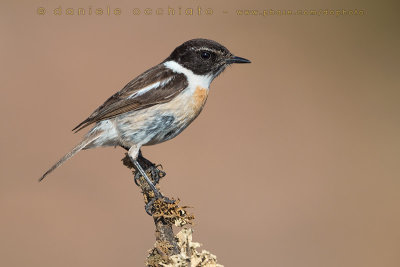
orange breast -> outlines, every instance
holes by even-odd
[[[199,86],[197,86],[195,91],[193,95],[193,101],[194,105],[193,110],[194,108],[195,112],[200,112],[204,105],[206,101],[208,94],[208,90]]]

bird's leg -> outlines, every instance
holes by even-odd
[[[143,157],[141,150],[139,150],[138,158],[137,160],[143,168],[144,169],[146,173],[150,173],[151,179],[154,185],[158,184],[161,178],[162,178],[167,174],[162,170],[162,165],[156,165],[147,159]],[[135,182],[139,187],[138,180],[140,178],[140,174],[136,172],[135,178]]]
[[[161,178],[162,178],[167,174],[162,170],[162,165],[157,165],[153,163],[149,160],[144,157],[143,156],[141,150],[139,149],[137,160],[146,174],[149,173],[151,177],[149,177],[154,185],[158,184]],[[141,174],[140,172],[136,172],[134,177],[134,181],[137,186],[140,186],[139,181]],[[129,148],[127,147],[122,146],[125,150],[129,151]]]
[[[174,203],[174,201],[170,200],[162,195],[157,189],[150,179],[149,178],[146,173],[141,166],[138,161],[139,151],[140,151],[138,147],[134,146],[129,149],[128,154],[132,162],[138,171],[143,177],[149,186],[150,188],[154,193],[154,198],[147,203],[145,207],[146,212],[150,215],[152,215],[151,209],[153,204],[155,200],[160,199],[168,203]]]
[[[153,192],[154,192],[155,196],[156,197],[158,198],[162,196],[160,192],[157,190],[155,186],[148,177],[147,175],[140,165],[137,160],[133,160],[133,162],[135,166],[140,173],[144,178],[150,187]]]

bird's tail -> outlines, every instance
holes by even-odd
[[[100,135],[100,133],[98,133],[91,136],[88,136],[83,140],[68,153],[65,155],[56,163],[40,177],[39,182],[41,181],[49,174],[57,168],[59,167],[66,161],[72,157],[77,153],[83,149],[89,144],[99,137]]]

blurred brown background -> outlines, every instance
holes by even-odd
[[[140,73],[163,60],[178,45],[191,38],[203,37],[216,40],[229,48],[235,54],[252,60],[253,64],[232,66],[212,84],[206,108],[197,120],[177,138],[157,146],[143,148],[144,155],[163,166],[168,175],[162,182],[164,194],[181,198],[183,204],[193,206],[196,219],[194,239],[217,256],[220,263],[226,266],[353,266],[400,266],[400,181],[399,60],[398,3],[382,2],[373,5],[362,2],[314,1],[271,2],[259,1],[154,1],[138,3],[131,1],[19,1],[3,0],[0,4],[0,95],[1,126],[0,181],[0,266],[142,266],[147,252],[154,242],[152,219],[144,213],[142,197],[129,172],[121,163],[123,149],[104,148],[82,152],[39,184],[37,180],[41,174],[81,139],[82,133],[72,134],[71,129],[111,95]],[[235,9],[271,9],[362,9],[368,11],[366,16],[236,16]],[[172,8],[212,8],[213,16],[131,15],[132,8],[162,8]],[[121,16],[66,16],[65,8],[108,8],[122,9]],[[52,9],[62,7],[63,15],[53,16]],[[41,16],[36,13],[38,7],[46,7],[47,13]]]

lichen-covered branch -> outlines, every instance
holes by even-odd
[[[180,200],[176,199],[174,203],[168,203],[160,199],[155,199],[154,193],[133,165],[127,153],[122,160],[124,165],[133,170],[133,173],[138,186],[141,188],[145,204],[153,201],[152,210],[152,215],[155,226],[155,231],[156,241],[154,247],[149,250],[149,254],[146,261],[146,266],[152,267],[159,266],[169,266],[167,267],[177,266],[181,267],[188,266],[205,266],[209,267],[216,266],[220,267],[221,265],[217,264],[216,257],[207,251],[204,250],[200,253],[195,250],[200,247],[199,243],[192,242],[192,236],[193,230],[186,227],[192,224],[194,216],[186,212],[187,206],[179,206]],[[143,157],[141,152],[137,160],[154,184],[158,184],[159,180],[167,174],[162,169],[161,165],[156,165]],[[173,226],[181,228],[184,227],[176,236],[174,235]],[[157,185],[157,189],[160,190],[159,185]]]

